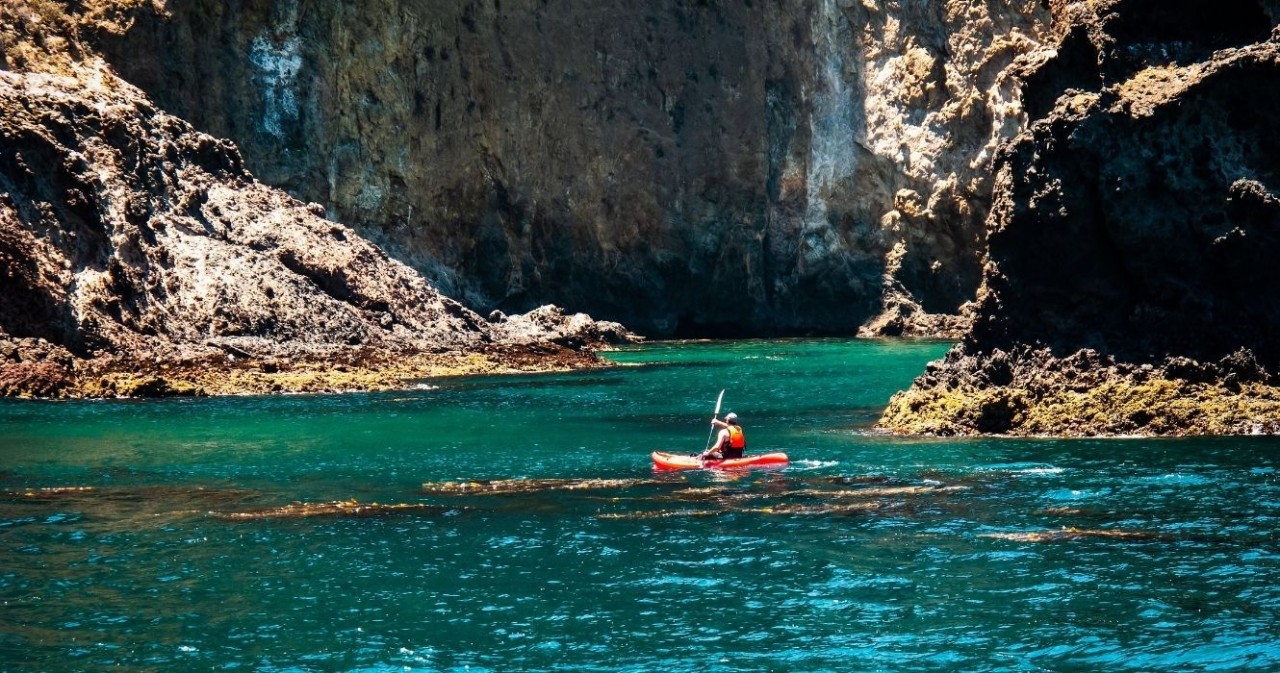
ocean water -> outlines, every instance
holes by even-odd
[[[792,340],[644,345],[611,354],[616,369],[566,374],[424,381],[414,390],[393,393],[138,401],[0,402],[0,670],[9,671],[1163,671],[1280,670],[1279,441],[1268,438],[1070,440],[903,439],[868,431],[885,401],[948,347],[939,342]],[[703,450],[719,390],[746,427],[749,452],[786,451],[793,462],[783,470],[653,473],[648,452]]]

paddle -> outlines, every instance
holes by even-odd
[[[721,405],[725,391],[723,388],[718,397],[713,418],[716,418],[721,408]],[[705,448],[703,454],[710,449],[711,441],[711,437],[714,432],[714,428],[713,426],[709,433],[706,449]]]

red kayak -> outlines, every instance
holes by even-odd
[[[655,469],[662,470],[705,469],[733,469],[763,467],[778,467],[786,465],[789,460],[786,454],[781,452],[745,456],[738,458],[732,458],[718,461],[714,460],[702,461],[696,456],[690,456],[686,454],[677,454],[654,451],[651,456]]]

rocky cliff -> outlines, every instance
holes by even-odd
[[[1029,60],[1019,78],[1026,83],[1022,99],[1032,122],[996,159],[997,184],[989,228],[989,253],[973,327],[962,343],[889,404],[881,425],[898,431],[949,433],[1147,434],[1280,432],[1280,289],[1273,272],[1280,248],[1280,39],[1278,3],[1252,0],[1114,0],[1054,4],[1060,38],[1054,47]]]
[[[233,143],[205,134],[155,106],[141,91],[122,80],[80,40],[83,33],[125,32],[130,8],[119,3],[88,4],[75,14],[54,3],[14,2],[0,8],[3,67],[0,71],[0,394],[117,394],[379,386],[457,365],[483,368],[541,353],[547,363],[591,362],[586,346],[626,336],[619,328],[545,309],[533,319],[488,321],[436,291],[419,275],[343,225],[324,219],[324,207],[299,201],[254,179]],[[342,366],[349,372],[365,368],[368,380],[340,383],[317,372]],[[233,370],[261,379],[241,384],[204,380],[205,373]]]
[[[1047,39],[1050,13],[1042,0],[879,2],[844,0],[761,2],[586,0],[373,0],[366,2],[188,0],[130,4],[130,29],[94,33],[112,66],[166,108],[212,135],[234,139],[254,174],[358,230],[476,310],[523,311],[548,301],[593,313],[653,335],[753,335],[802,332],[895,333],[953,329],[956,323],[927,316],[957,314],[979,285],[993,150],[1024,122],[1010,66]]]

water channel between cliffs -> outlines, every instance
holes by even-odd
[[[645,345],[610,354],[616,369],[552,375],[442,379],[394,393],[104,402],[0,402],[0,669],[15,670],[155,669],[428,671],[1273,670],[1280,668],[1280,553],[1275,524],[1280,514],[1280,445],[1275,438],[1098,440],[900,439],[868,431],[887,399],[949,346],[940,342],[789,340]],[[654,474],[647,453],[703,449],[717,392],[725,388],[725,408],[742,416],[751,451],[784,450],[793,458],[786,469],[736,474]]]

